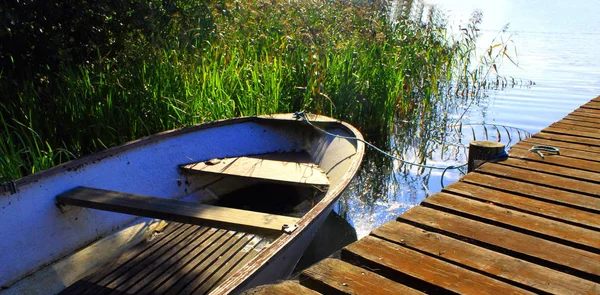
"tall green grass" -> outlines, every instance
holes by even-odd
[[[325,0],[260,1],[238,0],[210,4],[211,26],[205,26],[205,14],[196,21],[198,27],[189,29],[189,24],[177,30],[177,17],[172,17],[170,29],[159,32],[170,36],[148,39],[137,36],[126,42],[122,51],[94,58],[93,62],[82,64],[63,64],[55,74],[40,77],[34,75],[17,83],[0,75],[0,91],[10,96],[0,101],[0,180],[4,181],[21,177],[77,157],[160,131],[229,117],[302,110],[324,114],[348,121],[360,128],[367,136],[386,134],[393,126],[394,121],[428,117],[446,97],[439,92],[448,83],[469,83],[467,72],[472,44],[467,41],[455,41],[446,36],[445,24],[441,13],[433,9],[427,13],[413,7],[412,1],[392,17],[386,3]]]

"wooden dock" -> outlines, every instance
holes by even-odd
[[[506,161],[485,164],[442,191],[431,196],[393,221],[378,228],[362,239],[342,249],[341,260],[327,259],[302,272],[297,283],[289,282],[259,287],[248,292],[252,294],[533,294],[600,294],[600,96],[579,108],[564,118],[512,147]],[[560,149],[560,155],[546,154],[543,158],[528,149],[540,145],[552,146]]]

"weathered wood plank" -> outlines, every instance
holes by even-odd
[[[422,253],[448,261],[463,267],[469,268],[488,276],[507,282],[536,293],[543,292],[559,294],[584,294],[600,287],[598,284],[522,260],[477,246],[433,232],[427,231],[402,222],[393,221],[387,223],[373,231],[371,235],[387,240],[401,246],[412,249],[416,249]]]
[[[223,236],[225,231],[217,231],[217,229],[211,228],[195,236],[191,239],[187,239],[180,241],[168,252],[154,259],[134,276],[119,288],[130,294],[148,294],[175,275],[182,275],[178,272],[181,265],[185,265],[193,256],[194,250],[198,252],[208,247],[212,242],[217,240]]]
[[[214,161],[199,162],[181,166],[184,171],[191,173],[207,173],[265,180],[270,181],[303,185],[325,187],[329,187],[329,181],[326,174],[315,163],[283,161],[274,160],[257,157],[237,157],[235,158],[227,158]]]
[[[178,222],[222,228],[255,233],[274,234],[281,233],[283,224],[293,225],[298,222],[298,218],[256,212],[187,202],[176,200],[144,196],[85,187],[79,187],[57,196],[57,201],[63,204],[79,206],[128,214],[170,220]]]
[[[477,169],[478,172],[494,175],[515,180],[523,181],[536,184],[586,195],[590,195],[596,197],[600,197],[600,184],[563,177],[514,167],[495,163],[486,163]]]
[[[551,124],[549,127],[564,129],[569,129],[586,132],[595,133],[599,131],[600,130],[596,127],[590,127],[584,126],[580,124],[572,125],[574,124],[569,124],[570,121],[562,120],[561,121]]]
[[[550,140],[559,141],[578,144],[582,144],[589,145],[595,147],[600,147],[600,140],[590,138],[574,136],[560,134],[540,132],[533,135],[534,138],[540,138]]]
[[[586,181],[598,183],[600,182],[600,163],[596,162],[570,158],[568,158],[556,155],[546,155],[543,159],[538,155],[526,150],[516,148],[511,150],[511,158],[504,161],[496,162],[502,165],[506,165],[515,167],[567,177]]]
[[[581,131],[580,131],[575,128],[565,128],[547,127],[542,130],[542,132],[568,135],[581,137],[597,139],[600,139],[600,133]]]
[[[580,249],[600,254],[600,235],[597,231],[586,229],[525,213],[462,197],[441,192],[433,195],[424,200],[421,204],[428,207],[487,223],[492,224],[535,236]]]
[[[600,123],[600,119],[598,118],[591,117],[587,116],[584,115],[586,114],[574,113],[569,113],[565,118],[573,121],[582,122],[594,123],[595,124]]]
[[[214,288],[231,275],[238,269],[259,253],[266,247],[268,246],[268,240],[257,236],[250,240],[250,243],[245,245],[241,250],[234,253],[233,257],[227,261],[207,280],[200,285],[194,292],[196,294],[207,294]]]
[[[109,282],[112,279],[104,280],[108,277],[117,273],[122,273],[136,263],[145,257],[157,251],[166,244],[185,232],[192,225],[176,224],[169,224],[165,229],[162,234],[158,235],[153,241],[144,241],[133,247],[118,258],[113,262],[103,267],[99,270],[87,276],[58,294],[84,294],[89,288],[90,292],[100,287],[102,280]]]
[[[500,177],[492,175],[488,175],[479,173],[470,173],[462,178],[461,181],[484,186],[490,188],[518,194],[539,200],[558,204],[596,213],[600,213],[600,199],[593,197],[538,185]]]
[[[226,252],[219,254],[216,259],[207,264],[201,271],[195,271],[199,274],[183,289],[177,292],[180,294],[206,294],[206,293],[212,284],[210,284],[211,279],[216,281],[220,278],[215,277],[215,273],[230,260],[248,244],[253,236],[249,236],[244,234],[238,234],[237,241],[228,245],[223,245],[227,248]],[[198,289],[203,286],[205,287],[201,290]],[[204,284],[208,282],[205,286]]]
[[[512,147],[515,147],[528,150],[532,147],[538,145],[547,145],[556,147],[560,150],[561,156],[582,159],[591,161],[600,162],[600,148],[596,147],[591,147],[587,145],[562,142],[548,140],[537,138],[529,138],[516,144]]]
[[[154,253],[148,257],[106,286],[111,289],[120,292],[132,294],[142,288],[147,284],[156,280],[160,280],[162,273],[166,271],[187,252],[185,248],[196,240],[205,241],[215,237],[215,229],[204,228],[193,226],[193,232],[182,239],[169,243],[164,250],[158,253]]]
[[[324,294],[370,294],[374,295],[395,294],[426,294],[424,293],[390,280],[377,274],[345,262],[335,259],[328,258],[303,271],[299,279],[300,283],[304,286]]]
[[[591,109],[600,110],[600,104],[599,104],[596,102],[589,102],[581,106],[581,108],[586,108]]]
[[[575,110],[570,114],[575,114],[579,116],[583,116],[597,119],[600,118],[600,112],[599,112],[596,110],[583,108],[579,108]]]
[[[343,249],[341,253],[343,260],[362,266],[390,279],[428,293],[441,294],[452,292],[462,294],[530,294],[530,292],[519,288],[443,261],[371,236],[367,236]]]
[[[564,125],[578,126],[594,128],[600,128],[600,120],[597,122],[591,122],[584,120],[583,120],[579,117],[568,115],[560,121],[559,122]]]
[[[152,292],[155,294],[186,294],[181,290],[184,288],[198,276],[204,273],[203,272],[232,246],[238,241],[240,237],[234,233],[228,232],[218,240],[209,245],[206,249],[196,252],[192,255],[189,255],[193,258],[187,263],[181,266],[176,277],[172,280],[168,280]]]
[[[103,292],[98,291],[96,288],[88,288],[83,294],[99,294],[109,290],[113,290],[125,281],[137,271],[144,268],[151,261],[159,257],[168,251],[181,240],[185,239],[196,232],[197,228],[193,226],[184,225],[182,231],[166,242],[159,247],[153,248],[153,251],[147,251],[135,257],[124,265],[120,265],[115,269],[99,280],[96,284]]]
[[[316,295],[321,294],[291,281],[285,281],[280,283],[271,285],[265,285],[256,287],[246,291],[241,294],[243,295]]]
[[[451,236],[485,248],[499,252],[534,263],[578,276],[585,279],[596,281],[600,280],[600,269],[598,265],[600,255],[571,247],[511,230],[451,214],[424,207],[420,206],[411,209],[399,217],[397,221],[406,222],[421,228]]]
[[[565,206],[559,205],[496,190],[461,181],[445,187],[443,191],[464,196],[475,199],[495,205],[536,215],[567,223],[600,231],[600,214],[596,214],[589,212],[580,210]]]

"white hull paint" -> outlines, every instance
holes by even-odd
[[[243,118],[216,122],[159,134],[56,167],[38,174],[16,181],[17,193],[3,192],[0,196],[0,230],[4,237],[0,241],[0,249],[4,250],[0,258],[0,286],[10,286],[22,279],[41,269],[47,269],[61,259],[68,259],[71,254],[81,250],[94,241],[112,234],[113,239],[124,226],[143,226],[151,220],[128,215],[70,206],[59,208],[54,201],[56,196],[78,186],[84,186],[165,198],[180,198],[189,194],[191,189],[177,165],[210,159],[277,152],[288,152],[306,148],[306,132],[291,133],[277,123],[270,121],[292,122],[291,114],[272,119]],[[217,292],[240,291],[245,288],[279,279],[291,272],[295,264],[330,211],[333,202],[314,207],[309,214],[314,222],[301,223],[301,229],[283,242],[276,241],[274,252],[264,257],[252,261],[255,270],[247,271],[234,283]],[[333,146],[330,142],[340,140],[329,136],[321,136],[312,149],[318,162],[326,151],[318,148]],[[362,157],[364,146],[354,141],[355,149],[355,155],[343,155],[356,157],[352,164],[351,178],[354,174]],[[329,202],[338,196],[349,181],[346,170],[338,181],[342,187],[329,190],[337,196],[329,196]],[[360,133],[349,125],[340,123],[342,133],[360,137]],[[76,276],[66,280],[56,273],[56,281],[68,286]],[[257,266],[264,260],[274,265],[266,269]],[[329,168],[336,174],[333,161]],[[320,163],[327,169],[328,163]],[[330,118],[320,117],[331,122]],[[11,293],[10,287],[5,292]]]

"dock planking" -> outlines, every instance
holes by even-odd
[[[485,164],[403,214],[373,231],[369,235],[341,250],[341,260],[327,259],[304,271],[298,283],[287,282],[286,288],[294,284],[298,294],[310,294],[314,291],[326,294],[412,294],[416,292],[443,294],[600,294],[600,97],[596,97],[558,122],[512,146],[508,160]],[[544,158],[529,150],[536,145],[554,146],[560,150],[559,156],[544,152]]]

